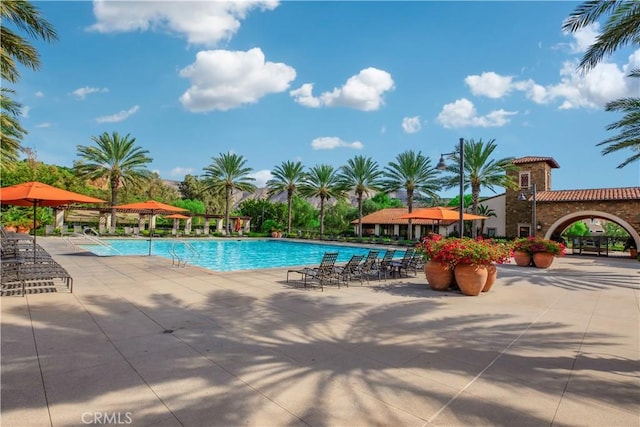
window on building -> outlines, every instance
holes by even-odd
[[[490,237],[495,237],[497,232],[496,228],[490,227],[488,227],[487,230],[487,235]]]
[[[520,226],[518,230],[518,237],[529,237],[531,234],[531,230],[530,226],[526,225],[528,226]]]
[[[528,171],[524,172],[520,172],[519,177],[519,185],[521,189],[528,189],[530,186],[530,173],[531,172]]]

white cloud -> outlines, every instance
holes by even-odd
[[[186,109],[193,112],[203,112],[215,110],[225,111],[246,104],[254,103],[267,94],[283,92],[288,89],[290,82],[295,79],[296,75],[295,69],[283,63],[265,62],[265,56],[260,48],[253,48],[246,52],[242,51],[213,50],[197,52],[195,62],[180,71],[180,76],[191,80],[191,86],[179,99]]]
[[[38,124],[34,127],[39,128],[48,128],[52,126],[52,123],[48,122],[45,122]]]
[[[198,44],[214,47],[218,42],[231,39],[239,29],[241,20],[245,18],[249,11],[258,8],[262,10],[273,10],[278,6],[278,2],[270,0],[260,1],[245,0],[241,1],[207,1],[189,2],[188,7],[181,1],[111,1],[95,0],[93,10],[97,22],[91,26],[90,30],[106,33],[111,32],[156,31],[173,33],[186,36],[189,44]]]
[[[21,109],[20,114],[22,117],[27,118],[29,117],[30,108],[32,107],[27,106],[23,106]]]
[[[480,75],[470,75],[465,78],[465,82],[470,88],[473,95],[480,96],[486,96],[490,98],[500,98],[509,93],[513,89],[512,84],[513,77],[509,76],[501,76],[494,72],[485,72]]]
[[[313,97],[312,93],[313,87],[313,83],[304,83],[300,88],[293,90],[289,92],[290,96],[294,97],[296,102],[304,106],[309,107],[316,108],[321,106],[320,99]]]
[[[318,98],[312,95],[313,84],[307,83],[303,85],[299,88],[290,92],[295,101],[305,106],[316,107],[322,106],[329,107],[336,107],[340,106],[365,111],[371,111],[378,110],[384,103],[383,97],[386,92],[394,89],[394,82],[391,76],[388,72],[371,67],[359,71],[357,75],[351,76],[341,88],[335,88],[330,92],[324,92]]]
[[[97,88],[86,86],[85,87],[79,88],[73,91],[72,94],[73,95],[80,99],[85,99],[87,95],[94,93],[106,93],[109,91],[108,88]]]
[[[337,137],[320,137],[312,140],[311,146],[313,150],[318,150],[333,149],[337,148],[342,147],[350,148],[359,150],[364,148],[364,144],[361,141],[347,142]]]
[[[183,177],[188,174],[192,174],[194,170],[193,168],[186,168],[178,166],[178,167],[173,168],[168,174],[172,177]]]
[[[517,114],[517,112],[509,112],[502,109],[493,111],[483,116],[479,116],[475,107],[471,101],[464,98],[445,105],[436,120],[446,128],[474,127],[499,127],[503,126],[509,122],[509,116]]]
[[[34,93],[34,96],[38,98],[40,98],[44,97],[44,93],[42,91],[38,91]]]
[[[561,109],[590,108],[595,109],[602,108],[610,101],[624,97],[631,93],[638,93],[639,82],[635,79],[627,77],[629,70],[640,67],[640,49],[635,51],[629,56],[628,63],[621,66],[614,63],[603,61],[598,64],[585,75],[577,71],[578,60],[565,61],[559,73],[560,81],[554,84],[542,85],[531,79],[518,81],[508,76],[502,76],[492,72],[484,73],[480,76],[469,76],[464,80],[470,87],[473,94],[487,96],[491,98],[499,98],[513,91],[519,91],[524,92],[527,98],[538,104],[548,104],[556,101]]]
[[[128,110],[123,110],[115,114],[108,116],[104,116],[96,118],[96,122],[101,123],[111,123],[120,122],[126,119],[137,112],[140,106],[136,105]]]
[[[249,176],[255,179],[254,185],[259,188],[262,188],[266,186],[266,182],[273,178],[273,176],[270,171],[271,170],[261,170],[253,173],[249,174]]]
[[[596,22],[584,27],[573,33],[570,34],[574,39],[574,41],[569,43],[570,52],[576,54],[580,54],[586,52],[590,46],[594,44],[600,32],[600,24]]]
[[[411,117],[407,117],[403,118],[402,123],[402,127],[405,133],[409,133],[410,134],[415,133],[421,130],[422,126],[421,124],[420,117],[418,116],[415,116]]]

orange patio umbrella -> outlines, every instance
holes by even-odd
[[[444,221],[454,221],[459,219],[459,212],[460,211],[442,207],[433,207],[429,208],[423,208],[415,210],[410,213],[404,214],[398,217],[400,219],[420,219]],[[469,220],[486,219],[486,216],[476,215],[475,214],[463,213],[463,220]]]
[[[169,214],[181,212],[186,212],[189,210],[166,204],[153,200],[146,200],[148,201],[113,206],[114,209],[122,211],[127,211],[142,214],[151,215],[149,216],[160,214]],[[149,257],[151,254],[152,245],[151,241],[153,234],[153,230],[149,229]]]
[[[0,203],[21,206],[33,206],[34,234],[34,258],[35,260],[36,238],[35,234],[36,224],[36,208],[39,206],[53,207],[73,203],[106,203],[106,201],[55,187],[35,181],[0,188]]]
[[[410,213],[404,214],[398,217],[400,219],[417,219],[434,220],[440,223],[440,221],[455,221],[460,219],[459,210],[455,210],[443,207],[432,207],[430,208],[423,208],[415,210]],[[485,219],[488,217],[463,212],[463,220],[470,220]],[[463,230],[459,230],[462,236]]]

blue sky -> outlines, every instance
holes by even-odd
[[[622,49],[585,76],[574,71],[578,60],[599,31],[597,24],[576,35],[562,34],[562,22],[578,4],[574,2],[218,2],[145,1],[135,2],[35,2],[60,35],[55,44],[36,43],[42,59],[41,71],[22,70],[16,98],[24,105],[22,123],[29,132],[22,145],[34,149],[41,161],[69,166],[77,159],[76,146],[92,144],[91,137],[111,131],[132,135],[154,160],[150,167],[166,179],[182,180],[185,174],[201,175],[212,158],[228,150],[245,156],[260,186],[269,178],[269,171],[286,160],[299,160],[307,167],[326,162],[338,168],[355,155],[370,156],[383,167],[405,149],[420,150],[436,164],[441,153],[452,151],[460,137],[497,141],[496,157],[551,156],[562,166],[553,173],[552,189],[567,189],[640,186],[640,165],[636,163],[621,170],[616,167],[629,153],[602,156],[597,143],[613,135],[604,128],[621,116],[603,111],[604,104],[612,99],[640,95],[638,82],[625,77],[626,70],[640,67],[640,50]],[[441,192],[442,196],[454,196],[456,189]]]

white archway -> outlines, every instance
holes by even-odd
[[[586,210],[569,214],[562,217],[557,220],[550,226],[545,235],[545,239],[550,239],[552,234],[559,225],[567,222],[575,218],[594,217],[608,219],[622,226],[633,238],[636,243],[636,247],[640,247],[640,236],[636,230],[627,222],[616,216],[605,212],[592,210]]]

